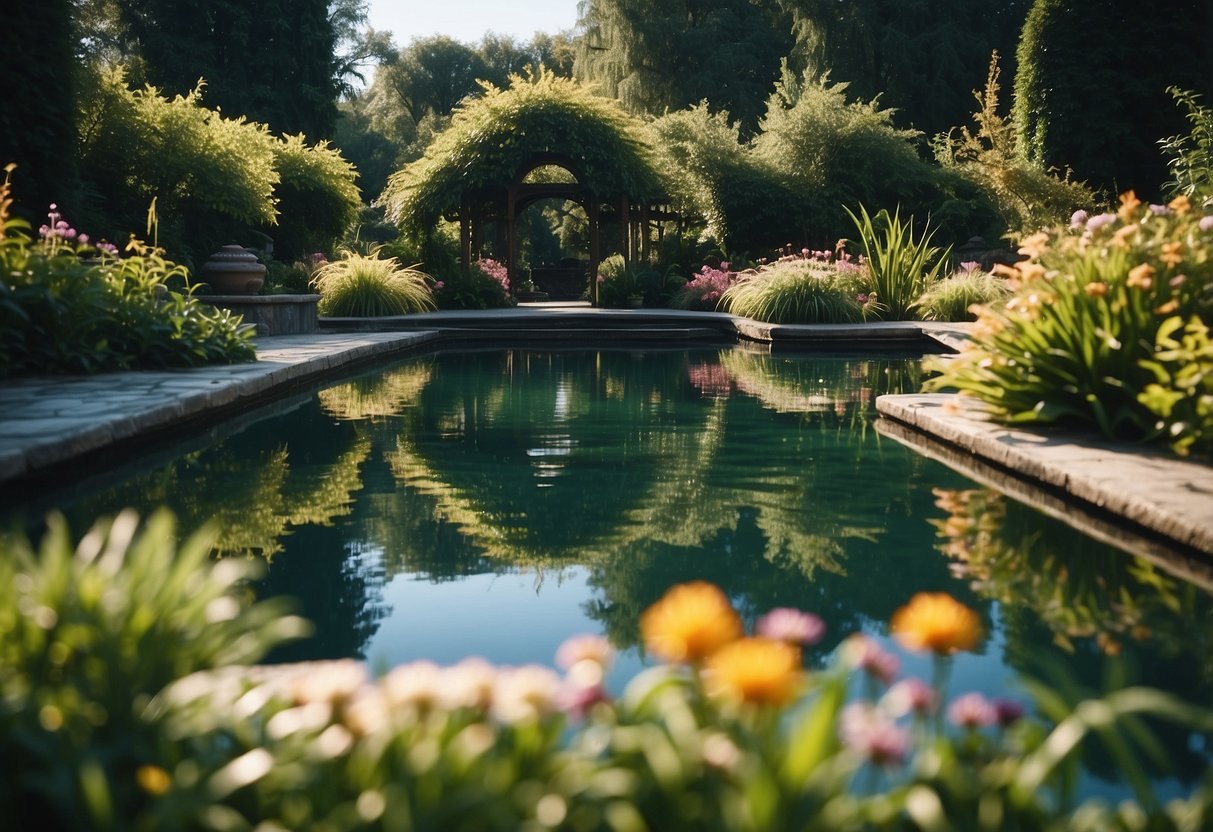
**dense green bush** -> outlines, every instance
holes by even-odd
[[[510,294],[510,289],[504,265],[491,260],[481,260],[465,270],[456,268],[437,285],[436,300],[441,309],[477,310],[503,308],[513,304]]]
[[[881,305],[881,317],[888,320],[906,320],[918,317],[917,304],[924,294],[938,280],[946,265],[952,248],[941,249],[930,244],[935,233],[927,223],[916,238],[912,216],[903,222],[898,208],[892,214],[882,208],[873,218],[861,204],[858,215],[848,212],[859,235],[858,245],[861,250],[871,289],[877,296]]]
[[[326,316],[380,317],[430,311],[436,308],[429,275],[410,267],[403,267],[393,258],[381,258],[377,249],[366,256],[346,249],[339,260],[322,263],[313,273],[312,284],[321,296],[318,306],[319,313]]]
[[[263,229],[273,238],[275,258],[290,262],[319,251],[327,251],[349,231],[358,218],[361,202],[359,191],[355,183],[356,172],[351,164],[325,143],[309,146],[302,135],[289,136],[271,143],[274,156],[274,166],[280,180],[274,191],[278,221],[276,227]]]
[[[1008,232],[1019,235],[1027,235],[1043,227],[1060,223],[1076,209],[1095,204],[1095,195],[1089,188],[1030,159],[1021,149],[1021,140],[1014,121],[999,112],[1000,73],[998,54],[993,53],[984,90],[974,93],[978,107],[973,117],[973,129],[963,126],[936,137],[932,143],[937,161],[944,167],[973,182],[989,197],[998,215],[997,233]]]
[[[1025,715],[1022,704],[969,693],[944,698],[949,655],[980,648],[984,634],[979,615],[944,594],[918,594],[892,616],[890,631],[906,650],[933,657],[936,686],[913,677],[896,681],[898,660],[865,634],[845,638],[826,668],[806,673],[800,651],[823,637],[821,619],[798,610],[774,609],[756,621],[750,636],[724,592],[706,583],[676,585],[639,618],[646,654],[662,664],[638,675],[617,700],[604,687],[612,653],[604,637],[568,639],[555,657],[565,674],[536,665],[504,669],[473,659],[445,669],[426,662],[400,666],[374,682],[356,661],[280,669],[239,667],[303,628],[268,602],[252,605],[245,585],[254,561],[233,558],[212,562],[208,541],[195,535],[174,552],[172,520],[160,513],[140,531],[131,512],[91,531],[73,551],[64,524],[55,518],[37,556],[22,539],[0,539],[0,579],[12,590],[0,596],[0,743],[9,767],[0,786],[0,810],[19,829],[333,829],[850,830],[959,829],[1203,829],[1213,818],[1213,792],[1208,784],[1162,808],[1136,758],[1159,747],[1140,717],[1161,717],[1194,734],[1213,728],[1213,713],[1157,691],[1133,686],[1072,703],[1042,685],[1033,686],[1050,721]],[[1089,737],[1100,739],[1137,790],[1138,803],[1073,805],[1070,790]]]
[[[1168,206],[1146,206],[1129,193],[1117,214],[1076,215],[1069,229],[1060,227],[1028,237],[1020,250],[1030,258],[1007,271],[1017,292],[1003,307],[986,309],[977,321],[973,340],[961,354],[934,362],[941,375],[927,383],[931,389],[956,389],[997,418],[1006,422],[1089,423],[1113,437],[1167,440],[1177,452],[1213,450],[1213,395],[1209,387],[1213,361],[1203,330],[1213,315],[1213,217],[1198,215],[1187,196],[1179,196]]]
[[[1198,95],[1192,92],[1173,87],[1168,90],[1178,103],[1186,109],[1190,128],[1187,133],[1166,138],[1160,142],[1168,166],[1170,177],[1164,186],[1172,196],[1185,195],[1207,208],[1213,208],[1213,108],[1201,104]]]
[[[132,241],[127,257],[119,258],[115,247],[95,248],[53,209],[36,242],[31,238],[23,222],[7,218],[9,185],[0,183],[0,376],[37,373],[94,372],[135,368],[177,367],[252,360],[251,331],[240,331],[240,318],[194,299],[185,268],[165,259],[160,251]]]
[[[261,125],[226,117],[202,105],[203,84],[187,95],[168,99],[151,87],[131,91],[122,68],[97,68],[79,103],[80,160],[89,204],[86,223],[112,239],[124,240],[132,232],[142,231],[149,202],[156,200],[161,221],[157,243],[177,258],[199,264],[222,244],[251,242],[259,229],[280,241],[279,256],[287,260],[332,246],[355,220],[359,201],[354,169],[335,151],[324,144],[308,147],[300,136],[276,139]]]

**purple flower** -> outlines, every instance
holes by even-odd
[[[434,286],[435,290],[442,290],[445,286],[445,281],[436,281]]]
[[[1202,218],[1198,224],[1199,229],[1206,232],[1213,231],[1213,214]]]
[[[903,761],[909,749],[910,739],[908,731],[896,725],[894,721],[868,703],[851,703],[844,708],[839,718],[838,727],[840,740],[846,747],[879,765],[897,765]]]
[[[1160,204],[1150,204],[1149,207],[1150,212],[1154,215],[1163,215],[1170,214],[1171,210],[1168,206]]]
[[[1089,218],[1086,222],[1085,229],[1089,232],[1094,233],[1105,227],[1117,221],[1117,215],[1112,213],[1104,213]]]
[[[1079,209],[1072,214],[1069,227],[1072,229],[1076,229],[1084,225],[1087,221],[1089,217],[1089,213],[1085,210]]]
[[[978,270],[981,265],[979,261],[967,261],[960,263],[960,269],[965,274],[969,274]]]
[[[758,620],[755,630],[757,634],[774,640],[787,642],[792,644],[808,646],[819,642],[825,631],[824,622],[816,615],[791,608],[775,608]]]
[[[1024,714],[1024,707],[1019,703],[1015,701],[1003,698],[997,698],[992,702],[994,709],[997,723],[1004,728],[1008,727],[1021,719]]]
[[[951,722],[959,727],[974,729],[991,726],[997,722],[998,718],[995,707],[979,693],[974,692],[963,695],[952,702],[948,710],[948,718]]]

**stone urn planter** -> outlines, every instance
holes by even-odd
[[[215,295],[255,295],[261,288],[265,280],[266,267],[257,261],[255,256],[239,245],[226,245],[209,257],[200,270],[202,279]]]

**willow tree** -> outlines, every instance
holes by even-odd
[[[596,83],[605,94],[619,99],[630,112],[659,115],[707,101],[713,111],[725,110],[742,125],[743,134],[754,131],[766,99],[779,75],[781,60],[791,47],[790,30],[785,20],[768,4],[757,4],[748,0],[588,0],[582,5],[579,25],[584,33],[578,42],[574,73],[580,80]]]

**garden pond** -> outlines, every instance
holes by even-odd
[[[878,434],[872,427],[876,395],[918,390],[922,372],[914,356],[778,355],[741,348],[641,350],[622,349],[495,349],[418,356],[278,403],[124,466],[6,509],[4,519],[37,533],[38,520],[50,506],[63,510],[76,531],[124,506],[173,508],[186,532],[210,520],[218,530],[218,554],[266,560],[258,595],[291,595],[317,633],[273,656],[278,661],[361,656],[378,669],[422,658],[445,664],[476,654],[500,664],[551,663],[557,646],[572,633],[605,633],[620,652],[610,682],[615,691],[647,663],[639,646],[639,614],[674,584],[702,578],[720,585],[749,622],[777,605],[815,612],[827,623],[826,639],[806,652],[806,664],[819,667],[847,634],[862,630],[901,656],[903,674],[931,678],[930,660],[905,653],[888,637],[888,618],[917,591],[946,591],[980,612],[988,634],[979,650],[953,659],[949,693],[971,690],[1027,701],[1021,679],[1043,677],[1072,699],[1121,683],[1118,673],[1198,702],[1213,702],[1213,604],[1208,592],[1008,499]],[[1160,730],[1173,770],[1162,790],[1185,792],[1207,767],[1209,749]],[[1127,796],[1108,759],[1094,751],[1085,762],[1084,792]]]

